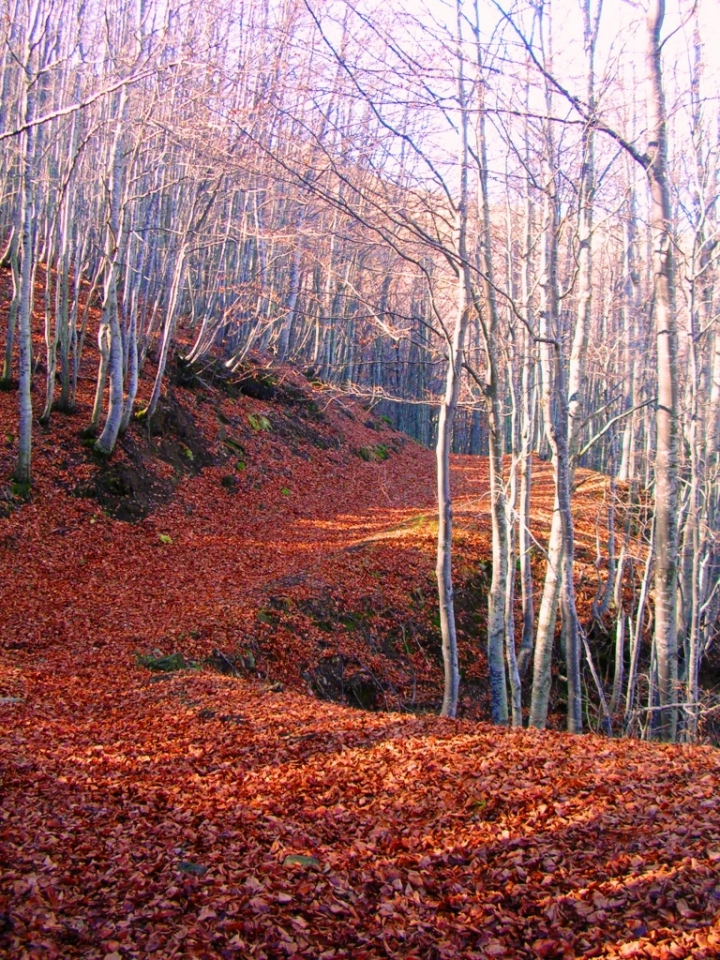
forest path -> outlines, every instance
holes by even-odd
[[[431,454],[412,446],[384,464],[341,463],[327,474],[321,491],[318,477],[275,490],[228,495],[219,488],[219,469],[212,468],[180,485],[172,501],[138,524],[128,524],[109,517],[90,503],[70,497],[40,497],[3,522],[0,537],[3,567],[9,575],[0,582],[0,607],[3,611],[2,645],[21,659],[26,650],[34,660],[41,649],[47,663],[83,656],[85,651],[103,649],[111,656],[158,645],[166,634],[191,633],[228,614],[236,618],[256,613],[254,605],[267,586],[280,579],[311,575],[337,568],[339,555],[373,543],[399,541],[418,524],[435,516]],[[467,485],[476,485],[482,495],[482,481],[469,458],[457,458],[459,498],[468,501]],[[273,477],[266,486],[280,486]]]

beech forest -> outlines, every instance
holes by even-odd
[[[34,958],[291,958],[707,958],[720,956],[720,184],[720,14],[713,0],[40,0],[0,0],[0,957]]]

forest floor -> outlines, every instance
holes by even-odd
[[[455,458],[458,599],[463,675],[462,720],[437,719],[441,685],[434,578],[434,457],[349,399],[308,383],[297,371],[268,372],[257,357],[234,383],[210,383],[211,367],[196,381],[175,369],[151,432],[135,424],[109,462],[98,461],[79,435],[89,419],[91,376],[82,381],[77,413],[35,430],[34,490],[28,503],[4,494],[0,541],[0,955],[15,958],[339,958],[720,957],[720,754],[714,749],[497,729],[488,725],[482,649],[484,589],[490,574],[486,464],[482,458]],[[579,473],[577,581],[586,606],[596,591],[595,539],[603,514],[604,479]],[[9,478],[16,453],[16,393],[0,393],[0,478]],[[538,464],[533,503],[535,534],[542,543],[552,507],[550,470]]]

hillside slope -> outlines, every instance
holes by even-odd
[[[83,657],[88,636],[98,651],[111,644],[113,656],[181,652],[187,659],[208,657],[215,648],[232,659],[244,657],[254,676],[340,699],[347,673],[361,676],[366,705],[399,706],[405,695],[417,703],[420,689],[432,709],[438,694],[437,634],[432,625],[433,457],[343,396],[326,394],[289,369],[280,375],[250,364],[242,380],[219,385],[170,386],[149,435],[136,423],[110,461],[99,460],[79,435],[83,412],[72,418],[57,417],[36,439],[34,492],[29,504],[8,499],[0,546],[12,570],[0,593],[4,611],[3,644],[16,650],[79,645]],[[13,437],[13,394],[1,394],[3,420]],[[0,469],[6,477],[11,470],[13,442],[7,442]]]
[[[451,723],[420,714],[435,708],[441,691],[437,632],[433,623],[433,457],[348,400],[310,386],[296,371],[267,371],[258,360],[230,385],[178,370],[150,432],[136,425],[109,463],[97,461],[78,437],[88,405],[36,435],[36,489],[26,505],[9,498],[0,524],[2,632],[0,636],[0,952],[13,957],[147,958],[156,957],[711,957],[719,954],[720,824],[716,813],[720,767],[716,751],[493,729],[467,720]],[[482,602],[487,552],[487,480],[482,459],[455,461],[465,716],[485,713]],[[0,472],[9,475],[14,445],[14,396],[1,394],[0,411],[6,432]],[[589,559],[599,492],[588,474],[579,503],[588,506],[585,550]],[[536,508],[540,532],[549,515],[540,472]],[[373,708],[373,712],[320,702],[320,698]]]

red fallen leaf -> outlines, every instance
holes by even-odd
[[[619,952],[619,956],[625,960],[631,960],[636,957],[642,957],[644,953],[642,943],[641,941],[637,940],[621,945]]]
[[[483,952],[491,956],[501,956],[506,953],[506,948],[504,944],[496,940],[491,940],[483,945]]]
[[[680,899],[674,904],[679,914],[684,918],[694,918],[700,916],[699,912],[690,908],[686,901],[684,899]]]
[[[532,947],[533,952],[541,958],[553,957],[563,953],[563,944],[551,939],[541,939],[533,942]]]
[[[259,913],[265,913],[269,912],[270,907],[266,900],[260,897],[255,897],[249,901],[249,905],[254,912]]]

